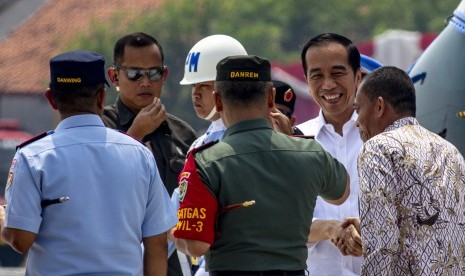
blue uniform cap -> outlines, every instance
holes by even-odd
[[[51,85],[55,88],[75,88],[93,86],[102,83],[108,84],[105,77],[105,59],[99,54],[94,52],[77,50],[60,54],[54,57],[50,61],[50,67]]]

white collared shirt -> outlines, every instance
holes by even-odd
[[[335,132],[333,125],[327,124],[320,109],[319,116],[297,126],[305,135],[314,135],[316,141],[320,143],[324,149],[344,165],[350,177],[350,194],[347,200],[343,204],[338,206],[330,204],[318,196],[313,216],[313,221],[318,219],[343,221],[347,217],[359,217],[359,203],[358,199],[359,187],[357,165],[357,160],[362,144],[355,122],[358,115],[354,112],[349,121],[344,124],[343,129],[343,137]],[[325,240],[319,242],[307,244],[308,250],[307,268],[311,275],[360,275],[360,270],[362,257],[343,256],[330,240]]]
[[[225,125],[223,123],[221,118],[219,118],[211,123],[205,134],[204,134],[195,140],[192,144],[189,150],[189,152],[192,148],[196,148],[202,145],[212,141],[219,140],[221,139],[226,129]]]

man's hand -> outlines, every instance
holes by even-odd
[[[149,105],[140,110],[136,116],[131,126],[126,133],[133,137],[142,141],[145,136],[150,133],[156,130],[167,118],[167,114],[164,106],[159,98],[155,97],[153,102]]]
[[[358,217],[347,217],[343,222],[341,226],[344,228],[352,224],[359,233],[361,233],[360,224],[360,218]]]
[[[270,111],[269,120],[270,124],[274,130],[288,135],[293,135],[294,133],[291,123],[288,117],[282,113],[275,107],[271,108],[270,107]]]
[[[176,229],[176,227],[175,227],[171,228],[171,229],[167,231],[167,238],[168,242],[172,242],[174,243],[176,239],[174,236],[174,232]]]
[[[336,239],[331,241],[339,248],[342,255],[346,256],[347,255],[358,256],[356,257],[362,256],[362,243],[360,233],[360,222],[359,218],[352,217],[350,218],[346,218],[341,225],[343,229],[340,236]]]

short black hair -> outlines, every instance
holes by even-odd
[[[164,56],[163,52],[162,47],[158,41],[153,37],[145,33],[141,32],[135,32],[137,33],[132,33],[124,36],[117,41],[114,47],[114,62],[119,63],[124,56],[124,52],[125,46],[138,47],[144,47],[152,45],[156,45],[158,47],[161,57],[162,64],[164,61]]]
[[[239,106],[245,105],[254,104],[265,98],[268,92],[272,91],[273,85],[271,81],[215,81],[215,90],[223,100],[232,105]]]
[[[349,39],[343,36],[333,33],[323,33],[312,38],[307,41],[302,48],[301,57],[302,64],[305,76],[307,76],[307,72],[308,66],[306,62],[306,54],[309,48],[317,46],[327,45],[331,43],[336,43],[341,45],[345,47],[348,53],[348,62],[352,69],[355,74],[360,67],[360,54],[357,48],[353,42]]]
[[[105,83],[101,83],[96,85],[91,86],[79,87],[75,88],[59,89],[55,88],[52,84],[49,85],[52,94],[52,98],[56,104],[59,111],[64,112],[87,112],[92,110],[96,100],[97,94],[101,91],[105,89]]]
[[[386,102],[390,104],[398,115],[406,115],[415,117],[416,113],[416,100],[414,84],[406,72],[394,66],[384,66],[366,75],[363,80],[359,92],[364,93],[370,101],[373,101],[379,97],[382,97]]]

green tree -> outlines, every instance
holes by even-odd
[[[70,45],[75,48],[91,49],[102,53],[107,61],[107,66],[111,66],[113,44],[120,37],[130,32],[143,31],[155,36],[162,44],[165,54],[165,62],[169,69],[169,77],[162,94],[162,100],[168,110],[184,119],[196,129],[204,129],[209,123],[197,118],[193,110],[190,95],[191,87],[178,85],[183,75],[185,59],[190,48],[199,40],[209,35],[216,34],[230,35],[242,42],[248,53],[266,57],[275,62],[286,63],[299,61],[301,44],[311,37],[323,32],[334,32],[342,34],[350,38],[357,44],[389,29],[402,29],[423,32],[440,32],[444,27],[444,20],[460,3],[456,0],[443,0],[439,1],[423,0],[412,1],[408,0],[379,1],[371,0],[328,0],[324,1],[314,0],[295,0],[285,1],[263,0],[240,0],[228,1],[206,0],[168,0],[156,10],[145,12],[134,19],[128,20],[123,11],[116,13],[108,23],[95,21],[91,28],[78,36]],[[114,90],[109,93],[109,102],[113,102],[117,94]]]

